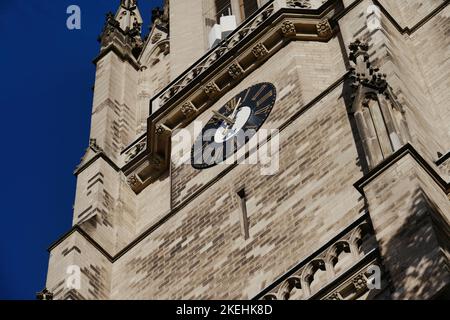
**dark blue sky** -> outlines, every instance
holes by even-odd
[[[118,9],[119,0],[0,0],[0,67],[1,72],[0,103],[2,118],[0,133],[3,141],[1,157],[2,176],[0,206],[0,299],[35,299],[35,293],[45,286],[48,258],[47,247],[71,227],[72,213],[76,180],[72,173],[88,144],[93,85],[95,77],[95,67],[91,62],[98,53],[99,46],[96,40],[103,26],[105,13]],[[80,6],[82,14],[82,29],[70,31],[66,28],[66,8],[72,4]],[[145,33],[150,22],[151,8],[160,4],[162,0],[140,0],[139,4],[145,21]]]

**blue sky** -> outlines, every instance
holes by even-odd
[[[1,157],[2,179],[0,197],[0,299],[35,299],[35,292],[44,288],[48,261],[47,247],[71,227],[72,213],[76,180],[72,173],[88,145],[95,67],[91,62],[98,53],[99,45],[96,40],[103,26],[105,14],[118,8],[120,0],[0,0],[0,67],[1,72],[0,105],[3,120],[0,129],[3,142]],[[82,29],[69,31],[66,27],[67,7],[73,4],[80,6],[82,15],[81,25]],[[161,0],[140,0],[139,4],[145,21],[145,33],[150,22],[151,8],[161,4]]]

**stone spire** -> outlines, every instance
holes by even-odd
[[[131,30],[139,27],[140,32],[143,20],[137,5],[137,0],[121,0],[120,6],[115,16],[115,20],[120,23],[120,28],[124,31]]]

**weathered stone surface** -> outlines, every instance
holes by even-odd
[[[304,270],[305,277],[288,279],[267,294],[266,298],[317,299],[418,299],[435,297],[449,287],[448,258],[444,255],[450,242],[448,238],[450,161],[444,157],[450,150],[450,116],[449,19],[450,7],[442,0],[380,0],[379,29],[369,29],[372,15],[366,10],[375,2],[367,0],[342,0],[343,8],[353,8],[340,17],[332,35],[323,17],[314,16],[312,32],[334,37],[300,41],[302,26],[292,13],[278,21],[292,21],[273,30],[283,42],[279,47],[250,27],[238,35],[247,48],[248,57],[232,57],[223,63],[224,74],[217,76],[217,70],[197,70],[191,74],[202,72],[202,83],[186,79],[186,92],[176,103],[181,107],[164,126],[146,127],[150,111],[160,115],[166,111],[157,94],[207,51],[207,33],[214,22],[202,18],[215,16],[198,0],[196,4],[185,1],[172,1],[152,29],[139,57],[125,55],[120,51],[103,48],[97,64],[91,131],[91,144],[76,172],[78,178],[73,217],[74,229],[52,246],[46,287],[55,299],[252,299],[301,262],[315,270]],[[148,167],[160,155],[144,153],[151,147],[146,133],[161,133],[176,142],[180,134],[176,127],[181,123],[192,134],[195,130],[193,120],[207,122],[213,113],[242,90],[260,82],[272,82],[278,91],[275,106],[261,129],[279,129],[279,170],[273,175],[261,175],[261,165],[221,165],[202,171],[194,170],[190,164],[175,165],[178,155],[171,152],[171,167],[137,195],[131,188],[147,177],[137,176],[136,171],[151,177],[153,171],[137,170]],[[375,123],[386,123],[387,132],[397,132],[402,139],[390,135],[384,138],[375,130],[359,130],[356,110],[378,106],[382,116],[391,107],[393,120],[378,116]],[[347,248],[338,240],[349,233],[348,227],[362,217],[373,224],[373,240],[366,248],[364,239],[347,239]],[[372,72],[383,75],[383,90],[372,88],[376,94],[357,101],[361,108],[355,108],[355,90],[364,78],[369,80]],[[273,15],[284,6],[300,10],[318,9],[326,0],[288,1],[275,0],[267,15]],[[383,289],[375,293],[367,289],[365,268],[372,263],[381,267]],[[349,45],[357,40],[367,43],[367,60],[359,63],[349,61]],[[74,265],[81,269],[81,288],[75,289],[67,287],[67,268]],[[380,144],[377,160],[370,163],[363,143]],[[243,21],[237,1],[232,0],[232,9],[239,23]],[[359,263],[350,275],[345,273],[353,263],[367,254],[370,259]],[[368,74],[358,74],[368,60],[377,70],[367,69]],[[336,248],[335,256],[319,256],[328,248]],[[243,225],[243,198],[245,203],[247,226]],[[234,88],[224,84],[226,77],[233,79]],[[246,69],[252,60],[259,62],[254,69]],[[198,88],[202,98],[189,96]],[[154,97],[153,110],[149,110],[149,103]],[[257,25],[268,17],[258,17]],[[237,193],[244,188],[245,197]]]

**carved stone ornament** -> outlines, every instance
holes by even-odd
[[[332,30],[328,20],[326,19],[324,19],[317,24],[317,31],[319,36],[323,37],[327,37],[331,36],[332,32]]]
[[[270,17],[274,14],[275,11],[273,3],[262,10],[251,19],[245,22],[240,27],[239,25],[240,32],[236,32],[234,35],[227,38],[218,46],[202,59],[174,84],[162,93],[159,98],[162,105],[169,101],[178,91],[186,87],[190,83],[196,80],[201,74],[205,72],[221,57],[230,51],[240,43],[244,42],[247,37]],[[176,90],[172,90],[175,86]]]
[[[126,152],[126,156],[125,163],[127,163],[129,162],[138,156],[141,152],[145,150],[147,142],[147,141],[148,140],[144,139],[138,143],[129,150]]]
[[[220,92],[218,87],[217,86],[214,82],[211,82],[204,86],[204,89],[203,89],[206,95],[211,98],[217,96],[219,93]]]
[[[287,0],[286,2],[288,7],[295,8],[311,8],[311,5],[310,0]]]
[[[197,110],[196,109],[194,105],[190,101],[186,102],[181,106],[181,111],[183,115],[187,118],[188,118],[195,114]]]
[[[363,290],[367,288],[367,280],[363,274],[358,274],[353,280],[352,278],[352,282],[356,290],[361,291],[359,290]]]
[[[291,21],[287,20],[283,22],[281,28],[281,32],[286,36],[292,36],[296,34],[296,29],[294,23]]]
[[[373,231],[366,220],[363,221],[350,230],[345,233],[333,244],[321,251],[316,253],[315,257],[309,262],[301,266],[275,287],[271,288],[269,292],[265,292],[261,297],[263,299],[279,300],[286,299],[295,299],[294,291],[299,290],[303,291],[301,295],[302,299],[308,299],[314,296],[314,292],[311,293],[311,283],[316,277],[317,272],[324,271],[327,278],[321,288],[327,283],[331,283],[337,280],[339,276],[334,268],[340,259],[352,258],[354,264],[362,263],[360,247],[361,243],[359,237],[354,235],[359,235],[363,238],[362,242],[370,241],[370,237],[365,237],[368,235],[373,235]],[[354,286],[358,292],[366,288],[367,282],[364,273],[358,273],[355,277],[351,279],[350,285]],[[334,290],[323,295],[323,299],[330,300],[345,300],[339,290]],[[343,255],[338,253],[343,251]],[[295,279],[301,279],[300,282]]]
[[[266,48],[262,43],[259,43],[255,45],[255,46],[252,50],[253,55],[257,58],[261,58],[267,55],[268,54],[268,50]]]
[[[234,79],[236,79],[243,75],[243,70],[238,63],[234,63],[230,65],[228,69],[228,74]]]
[[[379,68],[373,67],[369,59],[368,49],[369,49],[368,45],[358,40],[357,40],[349,45],[350,53],[349,58],[354,66],[350,69],[351,73],[352,86],[354,89],[358,88],[360,84],[376,89],[379,93],[383,93],[387,88],[386,74],[379,73]]]
[[[137,187],[140,183],[140,182],[138,178],[135,174],[132,175],[127,178],[127,183],[133,188]]]
[[[157,126],[155,130],[155,132],[157,135],[161,135],[168,131],[168,128],[165,126],[161,124],[157,125]]]

